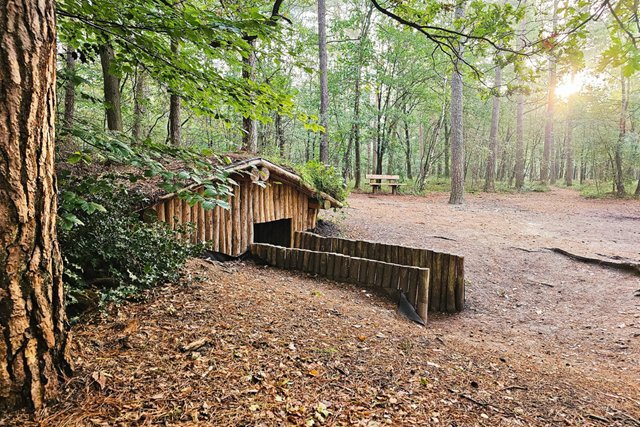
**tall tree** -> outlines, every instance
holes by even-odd
[[[112,131],[123,131],[123,124],[121,108],[120,79],[116,74],[112,73],[111,67],[115,60],[115,55],[113,47],[110,43],[105,43],[100,46],[99,51],[103,75],[104,101],[105,99],[107,121],[108,129]]]
[[[257,124],[257,120],[249,114],[245,117],[243,117],[243,150],[244,150],[250,153],[257,153],[257,139],[258,133]],[[257,57],[254,49],[251,49],[247,56],[243,58],[242,78],[248,81],[255,79],[255,70]],[[248,44],[253,48],[253,41]]]
[[[566,163],[565,182],[567,186],[572,186],[573,172],[573,134],[573,98],[572,94],[569,94],[567,102],[567,112],[568,116],[567,123],[566,148]],[[571,74],[571,85],[575,84],[574,83],[575,77],[575,67]]]
[[[464,155],[463,132],[463,78],[461,69],[462,65],[463,51],[463,45],[459,44],[457,50],[457,57],[453,66],[451,82],[451,135],[450,139],[451,151],[451,192],[449,202],[451,204],[464,204]],[[457,1],[455,9],[455,19],[456,23],[465,17],[465,1]]]
[[[556,62],[555,52],[549,53],[549,88],[547,110],[545,128],[545,136],[543,150],[543,156],[540,173],[540,179],[541,183],[546,185],[548,182],[555,183],[556,178],[555,165],[555,157],[554,153],[555,147],[554,124],[554,111],[555,99],[556,77]],[[554,0],[553,2],[552,29],[553,27],[552,37],[555,37],[555,33],[557,26],[557,16],[558,0]]]
[[[327,163],[329,158],[328,154],[329,150],[328,133],[328,74],[327,51],[326,24],[326,9],[325,0],[318,0],[318,23],[319,45],[320,88],[320,123],[324,130],[321,134],[319,157],[320,162]]]
[[[180,147],[182,144],[182,132],[181,109],[182,99],[176,92],[175,87],[170,93],[169,118],[169,138],[170,142],[173,146]],[[171,41],[171,51],[177,61],[180,51],[179,40],[172,38]]]
[[[626,194],[626,190],[624,186],[624,180],[622,164],[622,155],[621,153],[622,147],[626,133],[627,107],[628,101],[626,97],[627,94],[625,84],[626,77],[623,68],[621,68],[620,82],[621,86],[621,108],[619,126],[619,135],[618,140],[615,146],[615,179],[616,193],[618,197],[624,197]]]
[[[76,69],[75,65],[76,59],[76,50],[70,45],[68,45],[65,53],[66,65],[65,69],[67,80],[65,86],[64,111],[64,128],[69,130],[73,127],[75,110],[75,75]],[[71,132],[69,132],[64,139],[64,141],[61,148],[66,152],[75,152],[77,148]]]
[[[0,130],[0,169],[3,183],[0,189],[0,316],[0,410],[24,406],[37,409],[57,397],[60,373],[70,374],[71,364],[69,349],[70,340],[65,312],[62,261],[56,236],[57,187],[54,169],[54,157],[56,85],[56,28],[54,0],[16,0],[0,3]]]
[[[524,155],[524,123],[523,119],[524,111],[524,94],[521,87],[517,97],[516,124],[516,151],[515,174],[515,186],[519,191],[524,185],[524,166],[525,162]],[[523,51],[525,44],[526,14],[526,0],[523,0],[522,7],[524,10],[524,14],[520,24],[520,31],[518,45],[519,50]],[[519,74],[518,81],[519,85],[522,85],[522,78]]]
[[[144,111],[144,103],[145,81],[145,74],[143,70],[140,69],[136,72],[134,88],[134,121],[132,131],[132,135],[135,140],[139,140],[141,138],[142,132],[141,128]]]
[[[497,93],[494,94],[493,99],[492,116],[491,120],[489,144],[486,169],[485,182],[483,191],[488,192],[495,192],[495,182],[496,170],[495,172],[498,138],[498,132],[500,108],[500,98],[499,93],[501,84],[502,72],[501,64],[496,64],[495,74],[494,89]]]

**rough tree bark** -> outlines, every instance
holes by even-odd
[[[495,185],[496,169],[495,171],[498,140],[498,130],[500,110],[500,99],[499,95],[494,95],[490,131],[490,137],[489,146],[486,169],[485,180],[483,191],[488,192],[495,192]],[[495,90],[499,91],[501,84],[502,70],[499,64],[496,66],[494,86]]]
[[[554,147],[555,143],[554,126],[554,108],[556,80],[556,61],[555,54],[551,53],[549,57],[549,85],[548,104],[546,116],[545,135],[543,150],[543,156],[540,173],[540,182],[545,186],[550,180],[553,184],[555,181],[555,173],[554,168],[555,162]],[[557,27],[557,14],[558,0],[554,0],[553,11],[553,32]]]
[[[182,128],[181,113],[181,97],[171,90],[169,112],[169,140],[172,145],[179,148],[182,144],[181,132]],[[171,39],[171,50],[173,55],[177,57],[179,54],[179,41],[175,39]]]
[[[113,47],[108,43],[100,46],[99,51],[103,75],[104,87],[104,95],[106,106],[106,112],[108,129],[112,131],[123,131],[123,123],[121,109],[120,79],[109,72],[112,63],[115,59]]]
[[[71,374],[70,339],[64,307],[64,289],[62,279],[62,262],[56,235],[57,190],[54,160],[56,83],[56,31],[54,0],[15,0],[0,3],[0,126],[0,272],[0,410],[19,407],[40,408],[58,395],[59,374]]]
[[[257,126],[257,120],[250,117],[243,117],[243,150],[252,153],[257,153],[257,137],[258,133]],[[257,57],[254,50],[251,50],[246,58],[243,58],[243,63],[242,78],[248,81],[251,80],[255,80],[255,69]],[[253,45],[253,41],[248,44]]]
[[[517,101],[516,148],[515,179],[515,186],[519,191],[524,185],[524,173],[525,169],[524,150],[524,125],[523,121],[524,109],[524,93],[519,93],[517,97]],[[523,51],[525,44],[526,14],[526,0],[524,0],[521,7],[525,8],[525,14],[520,25],[520,37],[518,45],[519,50]],[[517,83],[522,84],[522,79],[519,75]]]
[[[144,92],[145,76],[144,71],[140,70],[136,73],[136,78],[134,94],[134,122],[132,130],[132,135],[135,140],[140,140],[142,133],[141,129],[142,119],[144,112],[144,106],[143,102],[144,96]]]
[[[319,154],[319,159],[321,163],[328,163],[329,156],[328,155],[329,146],[328,139],[328,75],[327,52],[326,25],[326,9],[325,0],[318,0],[318,19],[319,41],[319,56],[320,78],[320,123],[324,130],[321,135]]]
[[[463,126],[463,85],[462,76],[460,68],[462,65],[458,59],[454,63],[454,68],[452,72],[451,89],[451,192],[449,202],[451,204],[464,204],[464,163]],[[465,1],[460,1],[456,3],[455,12],[455,20],[463,19],[465,15]],[[463,48],[461,44],[458,49],[458,54],[461,58],[463,54]]]

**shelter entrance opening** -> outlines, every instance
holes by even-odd
[[[292,219],[289,218],[263,223],[254,223],[254,243],[265,243],[290,248],[292,247]]]

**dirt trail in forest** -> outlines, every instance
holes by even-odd
[[[630,380],[640,385],[640,298],[633,295],[640,287],[640,275],[575,261],[543,248],[557,247],[579,255],[603,258],[618,256],[640,261],[640,200],[589,200],[581,198],[576,190],[555,189],[550,193],[504,194],[467,194],[465,206],[448,205],[448,194],[440,193],[426,196],[351,194],[345,220],[335,213],[329,215],[341,223],[348,237],[421,247],[465,255],[465,276],[469,280],[465,312],[457,315],[432,315],[429,326],[472,342],[481,342],[498,350],[519,353],[543,364],[552,359],[583,370],[589,375]]]

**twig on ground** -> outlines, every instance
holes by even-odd
[[[534,285],[541,285],[546,286],[552,288],[554,288],[554,285],[542,282],[529,281],[526,283]]]
[[[596,258],[587,257],[571,253],[562,249],[558,248],[542,248],[550,251],[561,254],[575,260],[590,264],[601,265],[618,269],[632,271],[640,275],[640,264],[628,262],[614,262],[600,259]]]
[[[457,241],[456,239],[445,237],[443,236],[432,235],[428,236],[424,236],[430,238],[434,238],[446,240],[451,241]]]
[[[588,418],[600,421],[605,423],[609,423],[611,422],[607,419],[593,414],[586,414],[585,413],[584,418]]]
[[[526,386],[520,386],[516,385],[514,386],[510,386],[502,388],[501,391],[515,389],[524,390],[528,390],[528,387]]]

